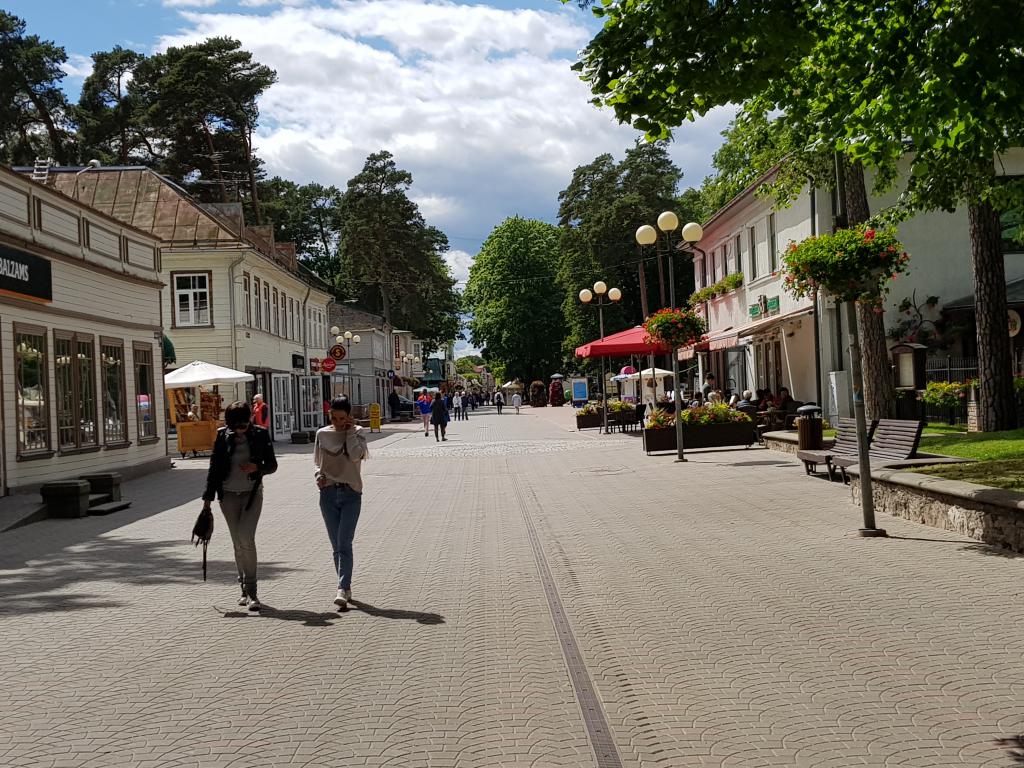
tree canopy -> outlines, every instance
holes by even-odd
[[[560,309],[562,291],[553,278],[558,252],[559,229],[541,221],[513,217],[507,219],[490,233],[470,269],[470,275],[464,294],[465,309],[472,314],[469,324],[473,344],[485,349],[485,360],[494,365],[495,375],[514,376],[526,381],[546,378],[560,367],[564,322]]]

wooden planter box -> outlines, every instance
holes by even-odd
[[[603,417],[601,413],[584,415],[576,414],[576,425],[578,430],[590,428],[601,428],[603,424]]]
[[[692,426],[684,426],[683,435],[684,449],[693,449],[734,446],[749,446],[757,441],[756,427],[751,423],[728,423],[696,427]],[[675,428],[651,429],[644,428],[644,449],[647,453],[676,450]]]

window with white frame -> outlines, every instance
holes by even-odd
[[[247,327],[251,327],[252,323],[251,291],[250,282],[250,276],[247,272],[243,274],[243,289],[245,312],[245,323]]]
[[[756,226],[750,226],[748,229],[748,242],[750,270],[750,280],[755,280],[758,276],[757,243],[756,236]]]
[[[734,238],[733,249],[733,266],[732,273],[739,273],[742,271],[741,262],[741,234],[736,234]]]
[[[210,272],[202,272],[200,273],[172,273],[172,283],[174,290],[175,327],[207,326],[211,325],[210,304]]]
[[[261,282],[259,278],[255,276],[254,281],[254,288],[255,328],[262,328],[262,307],[260,298],[261,292]]]
[[[769,264],[769,271],[773,273],[777,270],[778,266],[777,252],[776,217],[774,213],[768,215],[768,242]]]
[[[280,295],[281,332],[280,334],[282,338],[289,339],[289,318],[287,310],[287,298],[283,290]]]
[[[289,338],[293,340],[297,339],[296,332],[295,301],[289,296],[288,305],[290,335]]]
[[[271,330],[271,316],[270,293],[270,287],[268,283],[264,281],[263,288],[263,311],[264,315],[263,330],[270,332]]]
[[[280,335],[280,320],[278,292],[277,288],[272,289],[272,311],[273,315],[272,332],[275,335]]]

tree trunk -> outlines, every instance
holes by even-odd
[[[226,204],[229,202],[226,189],[220,167],[220,163],[215,157],[215,151],[210,131],[206,122],[205,116],[200,115],[199,120],[203,130],[211,163],[214,169],[216,174],[221,195],[222,203]]]
[[[875,312],[875,307],[857,302],[858,331],[864,377],[864,399],[869,419],[890,418],[895,417],[895,385],[888,350],[883,313]],[[863,166],[858,162],[847,162],[845,196],[847,211],[847,227],[865,223],[870,217],[870,213]]]
[[[1002,251],[1000,216],[989,202],[974,201],[968,207],[968,215],[975,288],[975,305],[978,357],[979,390],[978,397],[978,427],[983,432],[1013,429],[1016,425],[1016,409],[1013,387],[1004,257]]]
[[[250,189],[253,208],[257,225],[262,225],[262,219],[255,174],[252,151],[251,129],[247,124],[241,131],[246,153],[246,165]]]
[[[35,92],[26,78],[22,76],[21,81],[23,89],[36,109],[40,119],[45,127],[51,143],[51,148],[54,157],[58,164],[67,164],[67,158],[60,131],[54,121],[53,117],[43,101]]]

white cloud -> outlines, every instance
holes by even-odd
[[[62,68],[68,77],[74,79],[84,79],[92,73],[93,69],[93,61],[91,57],[80,54],[73,53],[68,56],[68,60],[63,64]]]
[[[441,228],[461,247],[473,250],[507,215],[555,219],[558,192],[568,184],[573,169],[607,151],[619,158],[638,135],[589,103],[590,92],[570,69],[575,52],[589,41],[592,32],[575,6],[552,3],[552,10],[503,9],[438,0],[342,0],[326,5],[279,0],[268,13],[181,11],[185,29],[158,42],[159,49],[222,34],[237,38],[256,58],[277,70],[279,81],[263,96],[256,149],[270,172],[301,182],[315,180],[344,187],[370,153],[386,148],[415,179],[409,194],[418,202],[428,222]],[[730,111],[724,110],[679,131],[672,153],[686,174],[685,184],[698,184],[709,169],[711,155]],[[271,0],[242,0],[251,6]]]
[[[452,276],[456,281],[460,289],[464,287],[469,275],[469,271],[474,261],[475,257],[462,250],[452,249],[445,254],[444,258],[449,267]]]
[[[211,7],[217,4],[220,0],[162,0],[164,6],[172,8],[204,8]]]

